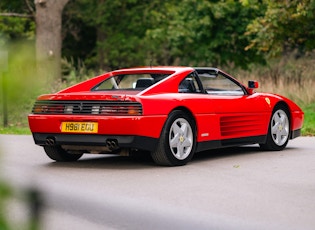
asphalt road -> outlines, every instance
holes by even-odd
[[[29,188],[35,189],[40,192],[42,202],[41,229],[78,229],[194,229],[315,229],[315,137],[301,137],[289,142],[288,147],[282,152],[261,152],[257,145],[210,151],[196,154],[192,162],[183,167],[157,167],[149,157],[141,156],[131,158],[109,155],[88,155],[73,163],[53,163],[45,154],[41,147],[35,146],[31,136],[0,135],[1,155],[0,162],[2,177],[17,191],[8,208],[8,215],[19,225],[29,218],[29,209],[22,194]]]

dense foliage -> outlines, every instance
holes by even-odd
[[[287,54],[293,51],[296,52],[297,57],[303,55],[307,52],[313,50],[315,47],[315,28],[314,24],[315,14],[315,0],[263,0],[266,9],[262,17],[258,17],[249,24],[247,28],[247,35],[253,35],[251,42],[247,49],[254,47],[260,52],[266,53],[270,56],[273,56],[281,54]],[[257,0],[246,0],[247,4],[253,4],[257,2]]]
[[[70,0],[63,12],[63,57],[85,64],[88,69],[99,70],[108,70],[123,67],[142,65],[203,65],[222,66],[227,64],[245,68],[253,62],[263,63],[268,57],[295,52],[297,57],[303,55],[315,48],[315,28],[313,23],[315,18],[315,0],[294,0],[290,1],[282,0],[184,0],[180,1],[174,0],[165,1],[155,0],[129,0],[119,1],[97,0]],[[33,40],[35,35],[34,17],[6,17],[0,16],[0,45],[12,40],[23,39]],[[10,0],[1,0],[0,5],[0,12],[13,12],[31,15],[34,5],[30,5],[30,1]]]
[[[158,65],[223,65],[229,63],[233,63],[238,66],[246,67],[251,62],[261,60],[254,50],[247,50],[243,49],[249,44],[249,36],[245,35],[247,25],[261,14],[261,10],[249,7],[244,7],[240,1],[199,1],[191,0],[175,1],[159,1],[155,0],[147,1],[133,0],[112,2],[108,1],[94,1],[81,0],[69,3],[64,13],[65,18],[72,20],[65,29],[66,35],[64,44],[73,43],[74,37],[79,42],[85,40],[88,45],[84,51],[87,64],[104,69],[111,69],[128,66],[153,64]],[[91,33],[86,34],[80,29],[73,35],[73,23],[79,23]],[[79,47],[73,49],[79,51]],[[90,37],[87,40],[83,38]]]

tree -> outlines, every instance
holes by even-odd
[[[0,41],[3,45],[4,43],[8,43],[8,41],[15,41],[23,39],[30,40],[34,38],[35,31],[34,26],[35,28],[35,23],[32,15],[27,12],[27,8],[25,5],[18,3],[21,1],[13,0],[14,1],[6,0],[1,0],[0,3]]]
[[[71,11],[78,10],[73,16],[81,19],[83,23],[95,28],[95,47],[88,59],[88,63],[94,63],[104,70],[137,65],[209,65],[220,66],[232,63],[238,66],[246,67],[250,63],[254,61],[262,61],[262,57],[253,50],[244,50],[250,41],[244,34],[249,23],[261,14],[260,8],[244,7],[239,0],[214,1],[208,0],[203,1],[191,0],[184,0],[180,1],[174,0],[163,1],[157,0],[140,0],[112,1],[104,0],[100,1],[92,0],[79,0],[71,6]]]
[[[166,65],[175,63],[183,65],[205,65],[220,66],[232,63],[236,66],[246,67],[249,63],[262,60],[260,55],[251,50],[248,51],[244,49],[247,45],[249,41],[244,34],[249,23],[260,14],[259,9],[243,7],[239,1],[232,0],[222,1],[206,1],[185,0],[181,1],[164,2],[164,6],[155,7],[149,12],[155,17],[156,23],[147,32],[147,36],[149,40],[153,41],[153,52],[158,60],[164,60]]]
[[[77,9],[77,17],[81,19],[87,25],[95,28],[95,45],[92,56],[88,62],[93,62],[97,66],[96,69],[107,70],[130,66],[146,64],[146,51],[144,45],[145,32],[148,26],[148,22],[143,17],[144,12],[150,1],[148,0],[127,0],[123,1],[95,0],[78,0],[73,7]]]
[[[70,0],[35,0],[33,5],[29,0],[24,0],[24,5],[18,4],[21,1],[5,0],[1,5],[1,10],[7,11],[0,14],[0,16],[7,17],[32,18],[35,20],[36,30],[36,56],[38,63],[39,76],[47,78],[61,78],[61,57],[62,39],[61,35],[62,21],[62,13],[63,9]]]
[[[61,60],[62,38],[61,34],[62,28],[62,13],[63,9],[69,0],[35,0],[36,14],[35,13],[36,29],[36,53],[37,59],[40,64],[39,68],[40,72],[39,73],[41,77],[49,73],[52,77],[59,78],[61,77]],[[47,66],[48,67],[48,73],[47,72]]]
[[[252,37],[250,44],[245,48],[248,50],[252,49],[270,56],[276,56],[282,54],[287,54],[295,50],[297,55],[300,55],[315,48],[315,30],[314,26],[315,14],[315,0],[293,0],[289,1],[285,0],[263,0],[259,5],[264,5],[265,10],[264,14],[251,22],[248,26],[246,35]],[[257,0],[247,0],[242,2],[244,2],[246,6],[251,5],[257,5]]]

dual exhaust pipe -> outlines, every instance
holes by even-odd
[[[45,144],[49,146],[54,146],[55,144],[55,138],[51,137],[47,137],[49,138],[46,138]]]
[[[119,148],[118,142],[117,139],[107,139],[105,143],[106,143],[106,147],[110,148],[108,149],[111,150],[115,150]],[[45,145],[52,146],[56,145],[56,141],[54,137],[47,137],[45,143]]]
[[[110,150],[115,150],[119,148],[118,143],[119,142],[115,139],[107,139],[106,141],[106,145],[109,149]]]

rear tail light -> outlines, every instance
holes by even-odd
[[[33,113],[38,114],[63,114],[65,109],[65,106],[61,105],[56,106],[42,105],[38,104],[33,107]]]
[[[116,116],[114,115],[129,116],[133,116],[142,115],[142,106],[139,102],[123,101],[64,101],[42,101],[38,100],[40,101],[36,101],[32,111],[35,114],[67,114],[90,115],[109,115]]]
[[[142,115],[142,108],[138,106],[102,106],[100,109],[100,114],[103,115]]]
[[[138,107],[134,107],[130,106],[129,108],[128,106],[128,114],[131,115],[142,115],[142,108],[140,111]]]

